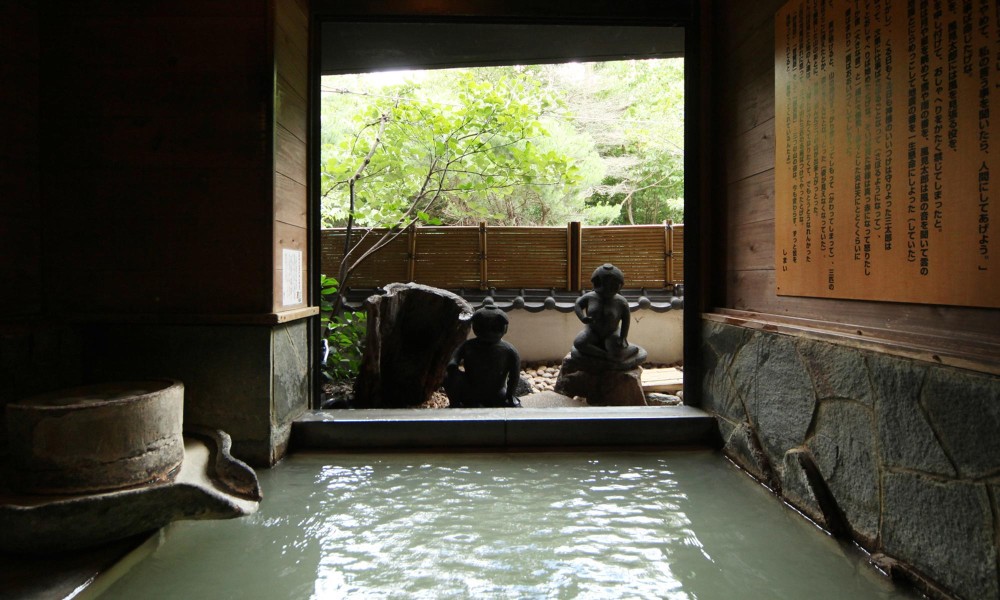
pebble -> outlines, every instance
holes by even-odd
[[[554,390],[559,371],[559,364],[539,364],[535,365],[527,365],[521,370],[522,374],[531,384],[534,392],[548,392]],[[646,395],[648,405],[678,405],[682,403],[682,391],[675,395],[652,393]],[[442,408],[447,406],[447,398],[443,393],[438,393],[423,406],[427,408]],[[652,368],[663,365],[646,365]]]

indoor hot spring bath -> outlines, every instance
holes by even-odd
[[[116,581],[97,582],[105,589],[101,599],[164,598],[541,598],[828,599],[916,598],[871,567],[860,550],[836,541],[712,451],[663,452],[388,454],[297,454],[259,475],[265,498],[258,513],[235,521],[173,523],[138,551],[145,555]]]

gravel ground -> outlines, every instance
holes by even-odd
[[[521,373],[531,384],[534,392],[553,391],[562,361],[550,361],[546,362],[530,363],[523,366]],[[337,382],[324,385],[324,391],[331,402],[339,404],[343,407],[346,402],[350,399],[352,384],[348,382]],[[442,390],[434,393],[430,399],[418,408],[446,408],[450,405],[448,399]],[[642,366],[647,369],[656,368],[674,367],[682,370],[682,366],[677,364],[647,363]],[[658,399],[650,404],[668,404],[673,402]]]

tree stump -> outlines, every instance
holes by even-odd
[[[366,344],[358,376],[355,382],[353,406],[359,408],[407,408],[422,405],[442,384],[448,363],[455,350],[468,337],[473,311],[472,306],[458,295],[440,289],[413,283],[393,283],[386,286],[386,294],[370,296],[366,301],[367,321]]]

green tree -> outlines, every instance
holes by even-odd
[[[605,166],[604,179],[589,190],[587,203],[592,207],[603,211],[608,223],[629,224],[661,222],[665,219],[683,222],[683,125],[684,111],[683,88],[683,64],[681,59],[635,60],[575,65],[571,71],[554,71],[555,84],[566,90],[567,105],[579,129],[591,136]]]
[[[346,225],[348,230],[344,256],[336,276],[341,291],[357,266],[415,223],[437,224],[460,209],[467,218],[489,220],[498,203],[508,200],[516,189],[559,190],[579,179],[579,170],[570,156],[541,142],[548,133],[540,118],[559,104],[556,98],[542,87],[537,79],[516,71],[486,80],[479,71],[461,71],[457,76],[457,92],[442,100],[411,82],[383,88],[377,93],[366,91],[365,102],[351,101],[357,110],[352,117],[353,131],[325,144],[322,174],[324,226]],[[396,231],[368,247],[361,243],[374,227],[386,227]],[[333,304],[334,311],[340,307],[340,294]],[[356,225],[363,230],[354,235]]]

